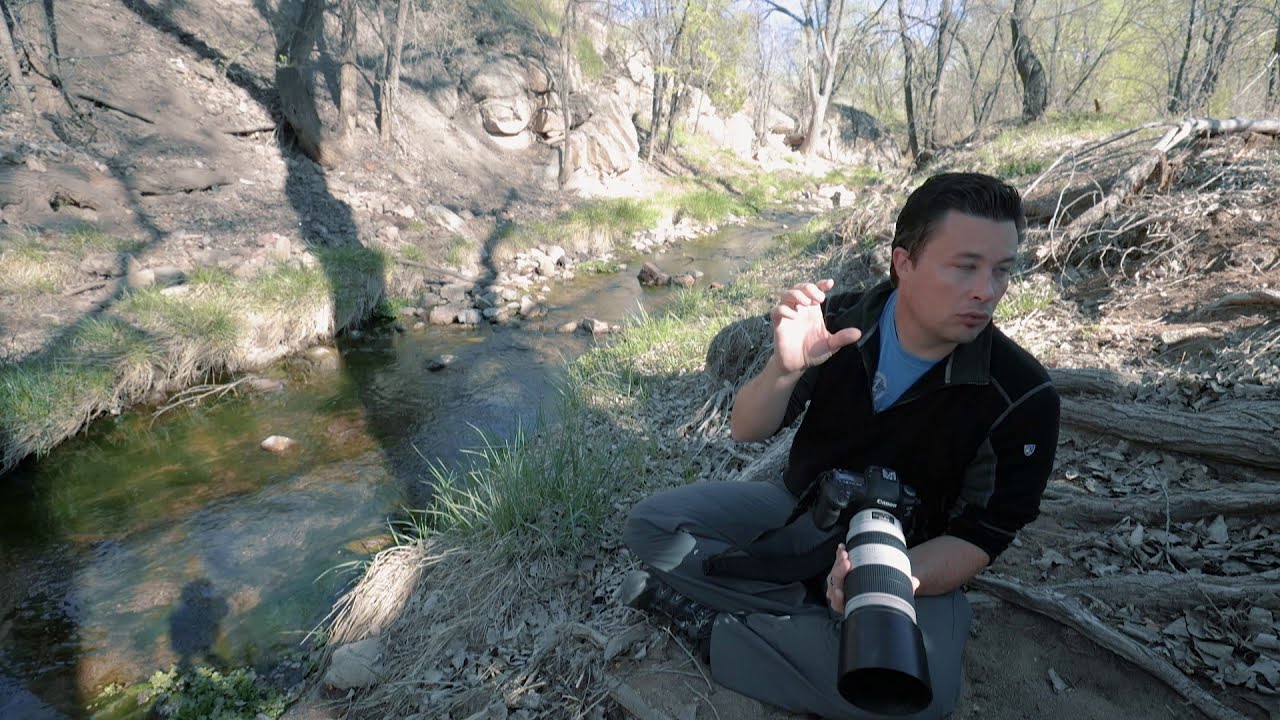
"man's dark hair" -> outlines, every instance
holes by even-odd
[[[1021,197],[1016,189],[995,177],[978,173],[940,173],[929,178],[909,195],[897,219],[891,249],[901,247],[907,250],[910,258],[914,261],[948,211],[954,210],[969,215],[996,221],[1014,221],[1017,231],[1019,244],[1024,237],[1026,224]],[[897,286],[897,273],[890,264],[890,280]]]

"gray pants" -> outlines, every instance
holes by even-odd
[[[825,717],[858,720],[877,718],[845,701],[836,689],[840,620],[826,605],[807,598],[803,584],[705,576],[701,561],[733,546],[747,544],[763,531],[784,524],[796,500],[783,486],[770,482],[718,482],[681,486],[649,497],[632,508],[623,537],[630,550],[658,576],[686,596],[723,612],[714,624],[710,647],[712,676],[723,686],[791,711],[815,713]],[[913,718],[944,718],[954,709],[960,688],[963,653],[972,615],[965,595],[958,590],[942,596],[916,598],[917,621],[924,638],[934,696],[932,704]],[[802,517],[776,540],[807,550],[828,536]]]

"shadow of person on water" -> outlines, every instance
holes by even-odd
[[[224,664],[212,649],[218,637],[223,619],[228,615],[229,609],[227,601],[217,593],[209,579],[201,578],[186,584],[182,589],[179,602],[169,617],[169,639],[172,650],[179,656],[178,667],[181,672],[189,671],[199,663],[217,668]]]

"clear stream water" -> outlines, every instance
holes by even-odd
[[[788,216],[734,228],[636,260],[617,275],[587,276],[552,287],[542,327],[440,328],[366,334],[338,342],[341,367],[320,372],[303,363],[284,363],[269,374],[286,380],[286,390],[271,394],[228,398],[159,416],[140,410],[97,421],[86,432],[0,479],[0,718],[78,718],[94,690],[109,682],[131,682],[178,663],[267,666],[278,664],[316,626],[353,575],[334,569],[363,559],[389,541],[388,524],[407,506],[418,506],[429,494],[427,461],[458,464],[465,448],[479,444],[479,430],[503,439],[536,422],[540,407],[549,411],[565,363],[591,346],[591,338],[555,333],[554,327],[589,316],[621,325],[640,311],[657,313],[676,290],[642,290],[634,276],[641,262],[651,259],[668,272],[703,271],[700,283],[725,282],[767,249],[784,221],[795,227],[803,218]],[[272,434],[289,435],[298,445],[283,456],[262,451],[258,444]],[[455,363],[439,373],[426,370],[429,361],[442,353],[456,356]]]

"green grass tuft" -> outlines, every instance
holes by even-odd
[[[503,554],[519,559],[549,555],[575,557],[598,545],[607,532],[605,524],[621,483],[635,482],[644,470],[639,443],[629,438],[604,443],[582,442],[590,430],[582,378],[577,379],[578,388],[566,393],[555,422],[539,421],[537,431],[530,436],[519,430],[510,442],[497,442],[485,437],[481,448],[472,452],[475,460],[471,468],[461,473],[433,465],[434,496],[431,505],[420,515],[421,533],[448,532],[476,545],[497,547]]]
[[[460,235],[453,235],[449,240],[445,248],[444,255],[445,262],[454,267],[460,267],[466,265],[471,261],[474,250],[473,243],[466,238]]]
[[[579,273],[592,274],[612,274],[620,272],[622,268],[620,263],[613,261],[609,261],[598,259],[593,259],[576,264],[576,271]]]
[[[740,217],[757,215],[763,207],[750,204],[747,198],[736,196],[725,190],[713,189],[702,189],[685,193],[679,197],[676,203],[679,210],[696,221],[704,223],[720,223],[732,215]]]
[[[596,80],[604,76],[607,70],[607,65],[590,39],[584,35],[578,33],[574,43],[575,56],[585,78],[589,80]]]
[[[1056,292],[1046,282],[1018,281],[1012,284],[995,311],[995,318],[998,323],[1009,322],[1027,317],[1051,307],[1056,299]]]

